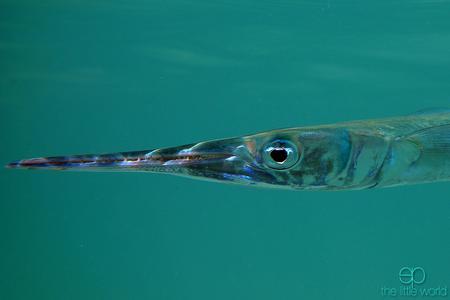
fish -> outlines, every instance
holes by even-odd
[[[323,125],[281,129],[243,136],[195,143],[179,146],[149,150],[92,155],[93,154],[46,157],[26,159],[10,163],[6,167],[16,169],[35,169],[97,171],[135,171],[172,174],[207,180],[256,186],[302,190],[323,190],[328,191],[357,190],[390,187],[450,180],[450,110],[432,110],[403,116],[380,119],[354,121]]]

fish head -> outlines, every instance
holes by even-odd
[[[157,149],[148,154],[148,159],[155,162],[150,166],[149,171],[156,171],[225,182],[283,188],[306,189],[326,189],[342,180],[339,176],[347,165],[351,151],[350,136],[346,131],[331,129],[310,130],[306,129],[288,129],[267,132],[241,137],[204,142],[177,147]]]
[[[330,189],[340,185],[346,180],[340,175],[348,165],[351,149],[351,139],[347,131],[333,128],[310,129],[298,128],[292,129],[278,130],[240,137],[209,141],[173,147],[163,148],[152,150],[96,155],[80,155],[27,159],[11,163],[7,167],[12,168],[97,171],[142,171],[166,173],[203,179],[250,185],[256,185],[282,188],[305,189]]]

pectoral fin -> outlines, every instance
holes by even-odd
[[[405,138],[409,141],[417,145],[423,154],[432,154],[448,156],[450,159],[450,124],[445,125],[427,128],[418,131]]]

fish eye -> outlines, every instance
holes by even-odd
[[[286,149],[282,148],[280,149],[273,149],[270,153],[270,155],[273,160],[278,163],[284,163],[286,160],[288,156],[288,152]]]
[[[264,147],[263,152],[263,162],[269,167],[275,169],[281,170],[288,169],[295,165],[298,161],[300,157],[300,154],[297,146],[293,143],[289,141],[283,140],[276,140],[269,143]]]

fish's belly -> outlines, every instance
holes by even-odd
[[[389,187],[401,185],[423,183],[442,181],[450,181],[450,153],[436,154],[431,155],[426,153],[421,153],[419,149],[413,151],[403,151],[393,152],[392,157],[383,169],[381,173],[382,174],[378,186],[383,187]]]

